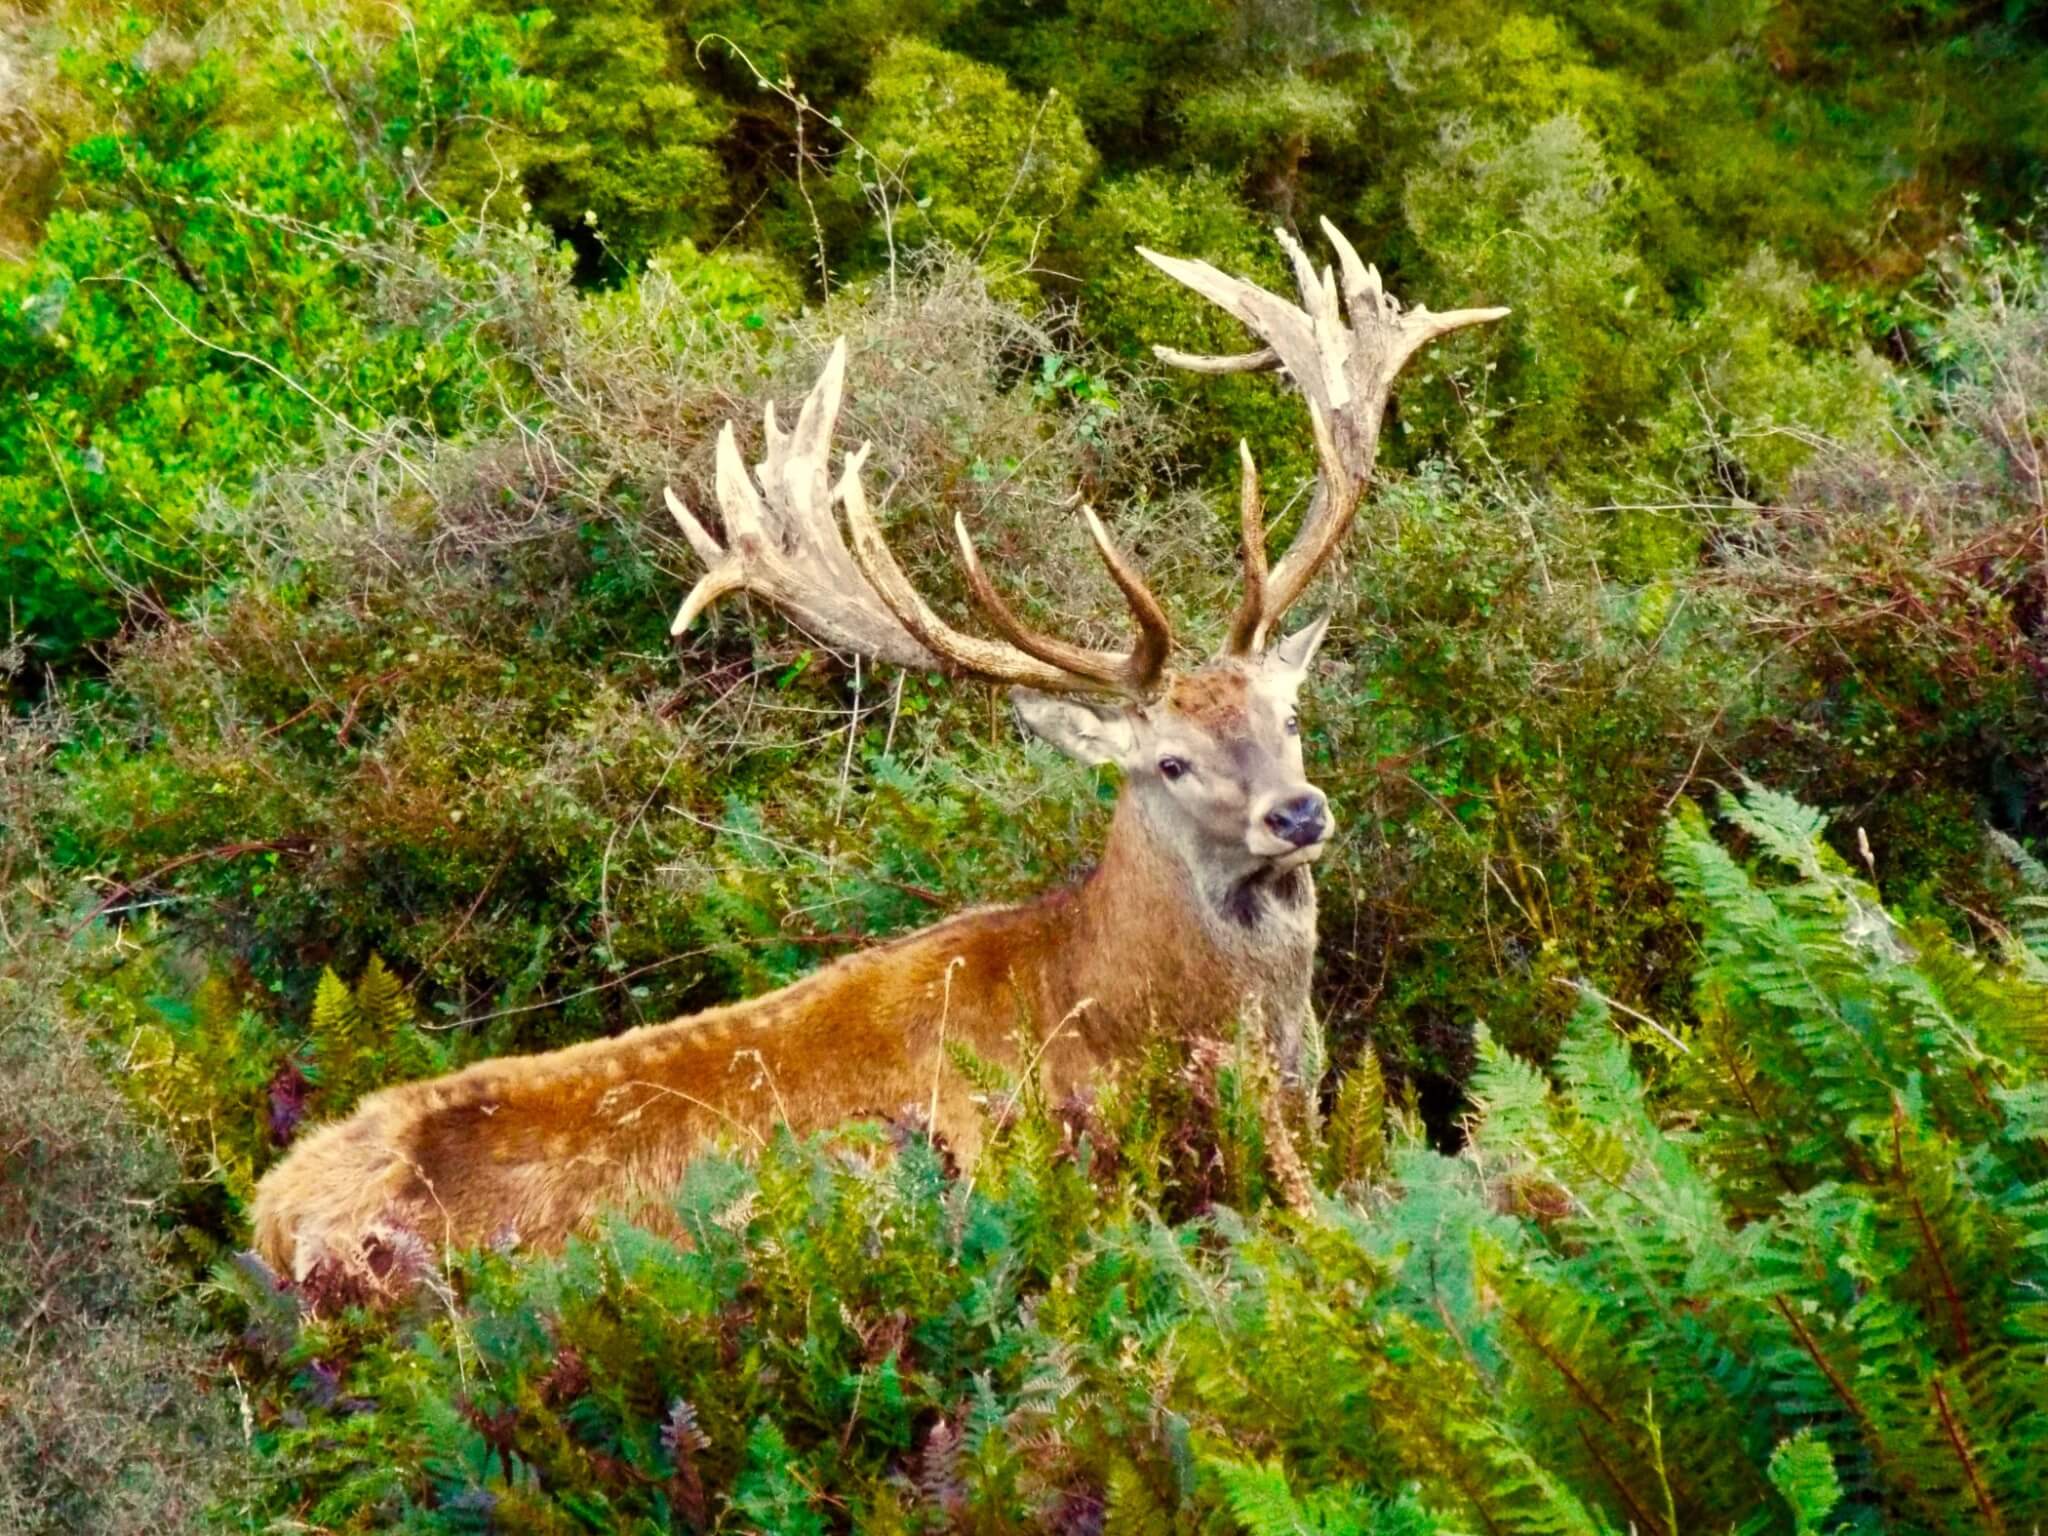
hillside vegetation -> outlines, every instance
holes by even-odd
[[[57,1530],[2028,1531],[2048,1516],[2048,1115],[2048,876],[2048,260],[2033,222],[2048,152],[2048,13],[2029,3],[1441,3],[593,0],[552,14],[479,0],[220,6],[55,0],[0,17],[0,1282],[0,1526]],[[994,1151],[966,1178],[912,1125],[874,1125],[705,1158],[677,1197],[685,1245],[615,1223],[558,1257],[421,1256],[415,1302],[391,1311],[289,1290],[242,1257],[252,1186],[298,1131],[395,1078],[582,1039],[772,988],[859,944],[1081,874],[1115,785],[1015,738],[989,691],[858,665],[741,603],[672,642],[667,622],[696,569],[659,492],[710,507],[714,432],[802,394],[834,337],[850,341],[846,433],[867,440],[893,541],[938,603],[960,609],[946,530],[963,513],[1030,617],[1101,640],[1122,622],[1071,503],[1100,507],[1199,650],[1234,606],[1237,439],[1259,455],[1280,547],[1315,464],[1298,398],[1272,378],[1173,375],[1149,349],[1241,350],[1235,325],[1139,260],[1139,243],[1284,286],[1276,227],[1341,226],[1405,300],[1515,311],[1428,354],[1401,387],[1358,533],[1304,606],[1335,618],[1303,715],[1308,760],[1344,831],[1320,869],[1319,1005],[1331,1063],[1305,1144],[1321,1191],[1313,1216],[1275,1206],[1259,1074],[1237,1039],[1172,1044],[1075,1104],[989,1077]]]

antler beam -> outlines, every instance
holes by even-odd
[[[1132,612],[1138,634],[1130,652],[1097,651],[1034,633],[1019,621],[988,581],[962,520],[956,519],[959,556],[971,592],[1003,641],[966,634],[945,622],[925,602],[894,557],[868,504],[861,476],[869,444],[846,456],[836,484],[828,476],[831,440],[842,400],[847,351],[843,337],[834,347],[791,432],[782,432],[773,403],[765,409],[765,456],[749,477],[730,422],[718,435],[715,485],[726,537],[722,546],[671,489],[664,489],[666,504],[706,569],[677,612],[670,632],[680,635],[713,603],[732,592],[751,591],[780,608],[800,626],[837,647],[895,664],[1059,693],[1106,692],[1144,699],[1157,691],[1173,642],[1164,609],[1112,543],[1093,510],[1084,511],[1097,549]],[[845,509],[850,549],[833,513],[835,505]]]
[[[1510,312],[1501,306],[1432,313],[1422,306],[1406,311],[1384,290],[1377,269],[1364,263],[1345,236],[1326,219],[1320,225],[1337,254],[1338,274],[1325,265],[1320,274],[1295,238],[1277,230],[1302,294],[1299,306],[1201,261],[1169,257],[1140,246],[1138,252],[1156,267],[1231,313],[1266,345],[1238,356],[1210,356],[1157,345],[1154,353],[1170,365],[1209,375],[1285,368],[1307,401],[1319,459],[1318,482],[1299,533],[1277,567],[1267,574],[1256,475],[1248,448],[1243,448],[1246,597],[1233,624],[1227,651],[1239,655],[1259,652],[1281,617],[1343,542],[1371,477],[1381,426],[1395,379],[1414,354],[1430,342],[1457,329],[1498,320]]]

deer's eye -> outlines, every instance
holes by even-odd
[[[1299,735],[1299,719],[1297,714],[1289,713],[1284,722],[1284,729],[1286,734],[1290,736]]]
[[[1168,781],[1178,780],[1190,770],[1190,764],[1183,758],[1176,756],[1166,756],[1159,760],[1158,767],[1161,774]]]

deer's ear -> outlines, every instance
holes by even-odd
[[[1018,716],[1027,730],[1072,757],[1087,764],[1126,763],[1136,748],[1136,730],[1127,708],[1112,703],[1095,704],[1017,686],[1010,694]]]
[[[1297,674],[1305,672],[1322,644],[1330,623],[1329,615],[1325,615],[1291,634],[1273,646],[1267,654],[1272,663]]]

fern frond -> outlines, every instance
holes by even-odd
[[[1819,1536],[1823,1522],[1841,1501],[1842,1489],[1828,1443],[1808,1427],[1778,1444],[1767,1467],[1771,1483],[1792,1511],[1796,1536]]]
[[[1363,1183],[1377,1177],[1387,1160],[1386,1088],[1377,1055],[1369,1043],[1339,1084],[1335,1102],[1326,1126],[1323,1171],[1326,1182],[1338,1187]]]

